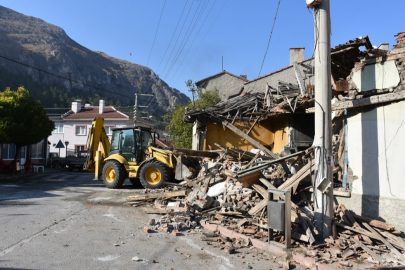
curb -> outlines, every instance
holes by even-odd
[[[279,256],[287,256],[287,252],[285,252],[283,248],[275,245],[271,244],[255,239],[253,239],[243,234],[237,233],[222,226],[214,224],[209,224],[205,221],[201,221],[201,225],[206,229],[212,231],[218,231],[224,236],[231,238],[240,238],[250,240],[253,246],[259,249],[264,250]],[[312,269],[325,270],[336,270],[338,269],[326,264],[317,264],[314,258],[306,257],[300,254],[292,254],[292,260],[302,265]]]
[[[43,174],[47,174],[58,173],[63,172],[63,170],[55,170],[51,171],[47,171],[38,173],[34,173],[18,174],[13,176],[9,176],[2,178],[0,176],[0,181],[7,180],[15,180],[31,176]]]

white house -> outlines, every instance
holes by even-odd
[[[50,116],[50,119],[54,121],[55,125],[55,129],[52,134],[48,139],[48,152],[54,152],[59,153],[60,149],[60,156],[63,157],[77,153],[77,151],[86,150],[87,136],[93,120],[96,117],[104,117],[104,125],[106,132],[109,137],[112,133],[111,129],[115,127],[121,127],[133,125],[133,117],[119,111],[112,106],[105,106],[105,100],[99,100],[99,106],[93,106],[89,104],[82,105],[79,101],[72,102],[71,110],[62,115],[56,116]],[[151,127],[152,124],[142,119],[137,119],[137,125]],[[55,148],[60,140],[66,148]]]

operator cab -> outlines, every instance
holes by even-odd
[[[147,128],[138,126],[128,126],[130,127],[113,128],[112,132],[110,151],[109,155],[117,153],[125,157],[128,162],[136,162],[140,163],[143,159],[144,151],[149,146],[155,146],[155,142],[153,133],[151,128]]]

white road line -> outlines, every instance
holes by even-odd
[[[186,237],[180,237],[179,239],[186,241],[188,245],[189,245],[194,248],[198,250],[201,250],[210,255],[214,257],[216,257],[220,259],[224,260],[225,264],[229,267],[234,268],[236,267],[231,264],[229,259],[225,257],[212,252],[205,249],[202,250],[202,247],[196,244],[190,239]],[[227,269],[227,268],[221,265],[221,269]],[[223,267],[225,268],[222,268]]]

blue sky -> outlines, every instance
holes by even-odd
[[[36,17],[63,28],[72,39],[89,49],[106,53],[112,56],[149,67],[170,85],[190,96],[184,83],[189,79],[197,81],[222,71],[222,56],[224,69],[236,75],[245,74],[251,79],[257,78],[263,60],[277,7],[278,0],[256,1],[228,0],[147,0],[138,1],[69,0],[0,0],[0,4],[23,14]],[[339,0],[331,0],[331,10],[332,30],[331,43],[332,47],[357,37],[368,35],[372,44],[377,46],[385,42],[390,43],[390,49],[395,43],[395,34],[405,30],[405,24],[401,13],[405,8],[405,0],[392,0],[385,6],[381,1]],[[311,57],[313,49],[313,19],[312,10],[307,10],[305,0],[281,0],[280,6],[268,53],[260,75],[266,74],[289,65],[289,47],[305,47],[305,58]],[[200,19],[192,21],[192,17]]]

